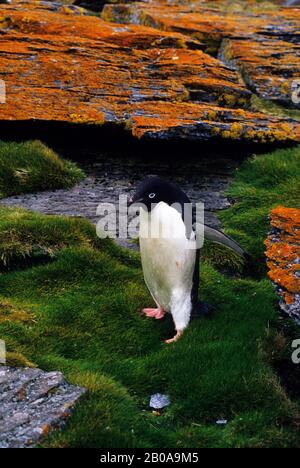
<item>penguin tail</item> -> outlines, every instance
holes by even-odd
[[[255,269],[255,264],[254,259],[249,253],[245,252],[244,253],[243,257],[247,268],[250,270]]]
[[[258,272],[258,266],[257,262],[255,262],[253,257],[246,252],[245,252],[243,257],[244,257],[245,264],[244,268],[245,274],[250,276],[251,277],[256,277]]]
[[[205,302],[201,301],[198,301],[194,304],[191,316],[192,319],[197,318],[207,318],[211,316],[215,311],[215,307]]]

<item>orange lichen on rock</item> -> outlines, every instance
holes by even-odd
[[[250,140],[262,143],[275,141],[274,133],[280,132],[280,126],[277,121],[271,118],[266,120],[262,114],[256,114],[238,109],[227,109],[202,103],[177,102],[175,103],[157,101],[157,102],[136,102],[130,121],[130,127],[134,136],[141,137],[167,139],[177,138],[180,134],[180,138],[194,140],[199,139],[200,134],[203,139],[218,138],[237,140]],[[252,125],[255,119],[256,128]],[[284,132],[281,137],[284,138]]]
[[[287,208],[279,206],[271,212],[272,220],[272,226],[283,231],[287,234],[293,236],[287,239],[296,241],[300,244],[300,210],[295,208]]]
[[[300,56],[299,35],[300,13],[299,8],[274,6],[270,9],[270,3],[260,3],[246,0],[241,3],[222,0],[213,3],[205,0],[199,0],[190,4],[181,0],[157,0],[149,2],[145,1],[125,5],[107,4],[104,9],[102,17],[127,23],[133,22],[151,26],[167,31],[177,31],[199,40],[205,52],[219,55],[228,65],[233,66],[239,70],[250,89],[262,98],[271,100],[289,107],[297,107],[300,101],[292,99],[294,82],[300,78]]]
[[[300,72],[300,44],[287,41],[279,40],[279,38],[259,36],[247,41],[243,40],[233,40],[227,41],[225,57],[227,63],[233,65],[239,69],[247,85],[260,97],[288,107],[298,107],[297,102],[292,98],[293,94],[293,85],[299,80]]]
[[[300,323],[300,209],[291,208],[287,208],[279,206],[271,211],[271,224],[272,228],[268,238],[265,242],[267,248],[266,255],[270,278],[276,286],[277,291],[281,298],[280,304],[282,309],[298,322]]]
[[[1,6],[0,25],[0,49],[1,63],[0,78],[6,82],[6,103],[0,104],[0,121],[62,121],[77,124],[94,124],[113,123],[123,125],[137,138],[182,139],[208,140],[214,138],[260,142],[287,141],[300,141],[300,124],[295,120],[269,116],[249,110],[251,93],[236,70],[227,66],[222,60],[205,53],[197,35],[161,30],[138,24],[116,24],[88,14],[85,10],[71,6],[62,6],[56,3],[20,1]],[[151,8],[166,9],[162,18],[169,17],[176,6],[151,2]],[[215,30],[222,29],[216,22]],[[137,11],[141,7],[134,4]]]

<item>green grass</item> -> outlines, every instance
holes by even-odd
[[[25,232],[29,244],[40,242],[44,249],[51,249],[52,255],[37,263],[30,253],[10,263],[10,272],[3,263],[3,273],[0,277],[0,337],[6,341],[10,360],[14,363],[36,365],[49,370],[62,370],[70,382],[85,386],[88,390],[64,429],[52,433],[42,445],[49,447],[299,447],[299,433],[297,429],[299,405],[288,398],[273,369],[274,350],[284,347],[274,326],[277,320],[276,298],[270,283],[265,277],[258,279],[227,277],[218,271],[212,263],[202,262],[201,297],[217,308],[211,318],[194,320],[180,341],[167,347],[162,341],[174,332],[171,320],[161,322],[142,317],[139,310],[153,303],[144,284],[138,254],[123,250],[111,242],[97,239],[91,225],[85,220],[50,217],[13,209],[3,209],[0,213],[0,232],[13,230],[21,240]],[[255,158],[244,165],[237,174],[230,192],[239,202],[221,215],[227,228],[237,235],[257,260],[261,259],[263,238],[268,228],[267,213],[271,206],[280,203],[296,206],[300,196],[291,181],[298,182],[299,148]],[[155,392],[169,393],[171,406],[159,417],[152,414],[148,406],[150,395]],[[229,419],[225,427],[216,426],[216,419]],[[6,249],[3,235],[2,252]]]
[[[74,218],[66,218],[55,216],[42,216],[37,213],[26,211],[20,208],[10,208],[0,205],[0,271],[4,271],[15,267],[30,264],[36,260],[43,260],[54,258],[57,251],[65,247],[78,246],[83,246],[87,247],[97,245],[98,239],[96,236],[94,227],[83,220]]]
[[[270,209],[279,205],[289,207],[300,208],[300,146],[290,149],[278,150],[270,154],[255,156],[251,159],[247,160],[237,172],[233,182],[227,194],[235,204],[229,209],[221,212],[220,218],[228,234],[233,236],[254,258],[260,271],[265,272],[264,244],[269,228],[269,217]]]
[[[45,145],[38,141],[31,141],[22,143],[6,142],[0,141],[0,198],[18,194],[25,193],[71,187],[83,178],[83,172],[74,163],[64,160]]]

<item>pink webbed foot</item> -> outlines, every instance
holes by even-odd
[[[183,333],[183,331],[177,331],[176,335],[172,338],[164,341],[168,344],[176,342],[182,335]]]
[[[155,309],[151,308],[146,308],[142,310],[142,313],[148,317],[154,318],[158,320],[164,318],[165,314],[165,312],[164,310],[159,308]]]

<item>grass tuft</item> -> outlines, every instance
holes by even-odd
[[[46,259],[50,260],[54,258],[57,251],[67,246],[83,246],[87,247],[95,245],[99,243],[94,227],[84,220],[72,218],[67,218],[56,216],[45,216],[19,208],[11,208],[0,206],[0,271],[19,266],[31,264],[35,261]]]
[[[22,143],[6,142],[0,141],[0,198],[25,193],[71,187],[83,178],[83,172],[72,162],[63,160],[54,152],[41,142],[37,141],[30,141]]]

